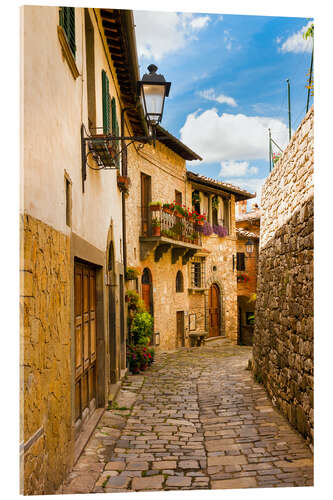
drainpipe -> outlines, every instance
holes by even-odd
[[[123,239],[123,254],[124,276],[124,280],[127,267],[127,252],[126,229],[126,211],[125,194],[126,193],[122,192],[122,217]],[[121,141],[121,172],[123,176],[127,176],[127,150],[124,138]],[[125,137],[125,112],[131,108],[126,107],[121,110],[121,137]]]

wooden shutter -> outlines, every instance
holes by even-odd
[[[106,134],[110,133],[110,102],[109,85],[109,81],[106,73],[103,69],[102,72],[102,94],[103,116],[103,133]]]
[[[66,35],[68,43],[73,54],[75,56],[76,49],[75,40],[75,7],[60,7],[60,23]]]
[[[111,101],[111,106],[112,126],[112,135],[117,137],[118,135],[119,137],[119,127],[117,119],[116,101],[114,97],[113,97]],[[119,140],[117,140],[115,144],[115,148],[118,154],[119,150]],[[116,160],[116,164],[119,168],[120,162],[120,155],[117,155]]]

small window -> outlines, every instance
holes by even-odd
[[[175,191],[175,200],[177,204],[181,206],[182,204],[182,193],[176,190]]]
[[[70,227],[71,227],[72,221],[72,201],[71,182],[67,174],[65,174],[65,198],[66,208],[66,225]]]
[[[198,190],[194,190],[192,193],[192,205],[195,211],[200,214],[200,195]]]
[[[240,271],[245,271],[245,253],[241,253],[237,252],[237,270]]]
[[[230,206],[229,201],[228,199],[224,199],[223,202],[223,226],[227,229],[228,233],[229,235],[230,233]]]
[[[75,7],[61,7],[59,13],[59,24],[63,29],[65,33],[69,46],[74,57],[75,57],[76,48],[75,41]]]
[[[205,284],[205,270],[204,261],[200,258],[195,258],[191,263],[191,280],[192,288],[204,288]]]
[[[184,284],[183,275],[181,271],[178,271],[176,277],[176,292],[179,293],[183,292],[184,290]]]

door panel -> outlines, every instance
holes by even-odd
[[[220,294],[218,286],[216,284],[212,284],[209,290],[209,337],[214,337],[220,335],[220,311],[219,302],[220,304],[219,296]]]
[[[151,201],[151,177],[141,173],[141,206],[142,228],[142,236],[149,236],[149,228],[150,224],[149,217],[150,215],[149,204]]]
[[[88,416],[95,406],[96,390],[96,272],[94,268],[82,263],[75,262],[74,277],[75,330],[75,420],[83,419],[83,415]]]
[[[183,347],[185,346],[184,327],[184,311],[178,311],[176,312],[177,324],[177,336],[176,347]]]

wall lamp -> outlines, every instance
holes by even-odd
[[[148,136],[124,136],[124,112],[133,108],[126,108],[122,110],[121,115],[122,120],[121,135],[117,136],[110,134],[88,135],[82,123],[81,130],[82,162],[82,174],[83,182],[86,178],[87,155],[91,154],[93,158],[97,163],[98,167],[88,167],[95,170],[108,169],[113,169],[118,168],[115,163],[117,158],[127,152],[128,146],[134,142],[139,142],[144,143],[149,142],[155,144],[156,136],[156,127],[162,120],[164,108],[165,97],[168,97],[171,85],[171,82],[166,82],[164,76],[156,73],[158,68],[154,64],[148,65],[149,74],[144,74],[141,80],[137,82],[137,97],[141,102],[144,112],[144,116],[148,126]],[[121,141],[121,148],[117,148],[118,141]],[[88,143],[88,151],[86,151],[86,143]],[[165,137],[159,137],[160,140]]]
[[[246,252],[249,253],[253,253],[254,249],[254,243],[251,239],[248,239],[247,243],[246,241]]]

